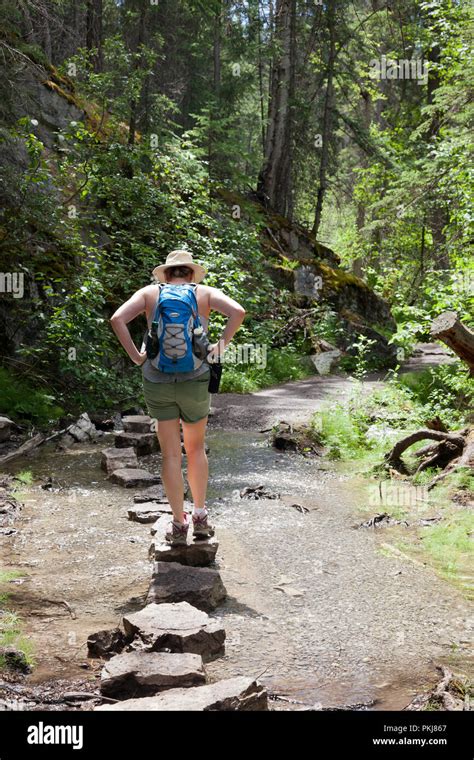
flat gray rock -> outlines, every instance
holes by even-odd
[[[172,514],[171,506],[166,502],[161,503],[155,502],[145,502],[140,504],[136,504],[128,508],[128,519],[142,523],[155,523],[160,516],[164,513]]]
[[[103,450],[101,458],[101,466],[109,475],[117,469],[130,468],[138,468],[138,460],[134,448],[132,447],[123,448],[119,449],[111,447]]]
[[[159,443],[155,433],[136,433],[121,431],[114,434],[115,446],[118,448],[126,448],[131,446],[135,449],[137,456],[147,455],[159,450]]]
[[[207,614],[186,602],[176,604],[170,603],[157,604],[151,603],[138,612],[123,616],[123,627],[133,649],[148,652],[156,652],[168,650],[174,653],[180,653],[189,652],[201,655],[204,662],[211,661],[224,654],[225,631],[219,622],[211,619]]]
[[[110,480],[126,488],[135,487],[146,486],[159,481],[160,477],[142,469],[132,468],[122,468],[116,470],[109,476]]]
[[[153,427],[155,423],[149,415],[127,415],[122,417],[123,430],[126,432],[137,433],[147,433],[154,432]]]
[[[134,495],[134,503],[141,503],[151,501],[164,502],[168,501],[166,496],[162,485],[154,485]]]
[[[169,690],[156,696],[139,699],[129,699],[113,705],[109,704],[96,707],[95,711],[114,711],[118,710],[135,711],[141,710],[150,711],[268,711],[268,697],[266,688],[252,677],[239,676],[188,689],[178,688]]]
[[[151,543],[149,550],[149,559],[153,561],[176,562],[188,566],[201,567],[205,567],[210,565],[214,562],[219,544],[214,538],[206,539],[193,539],[189,537],[187,545],[170,546],[158,532],[157,533]],[[163,522],[159,520],[157,522]]]
[[[187,688],[207,683],[201,655],[192,653],[143,652],[134,651],[116,655],[107,662],[102,671],[101,676],[100,691],[104,695],[121,699],[149,696],[170,688]]]
[[[174,603],[187,602],[200,610],[209,612],[213,610],[226,599],[227,593],[219,573],[217,569],[209,567],[196,567],[184,565],[177,562],[166,562],[160,561],[155,563],[154,570],[146,601],[147,604],[156,603]]]

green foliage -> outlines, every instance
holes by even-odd
[[[13,646],[17,649],[25,654],[26,660],[30,666],[36,665],[36,657],[34,653],[34,646],[30,638],[22,633],[22,624],[19,618],[16,614],[5,609],[0,609],[0,647],[6,647]],[[0,673],[6,666],[5,657],[1,654],[0,659]],[[4,598],[0,603],[5,602]],[[0,574],[0,582],[2,580]]]
[[[398,376],[394,373],[384,386],[367,394],[362,394],[363,384],[357,383],[351,396],[343,403],[328,405],[314,415],[313,422],[321,432],[322,437],[331,457],[352,460],[361,460],[370,464],[381,463],[384,455],[395,441],[411,431],[424,427],[428,421],[438,416],[448,429],[463,427],[472,405],[474,383],[465,368],[459,365],[444,365],[411,375],[405,374]],[[430,476],[422,473],[418,484],[422,485]],[[406,456],[409,462],[410,451]],[[370,427],[371,435],[367,435]]]
[[[362,380],[368,372],[369,366],[368,355],[372,346],[376,345],[376,341],[369,338],[361,333],[351,347],[355,349],[354,366],[354,375],[358,380]]]
[[[24,652],[28,663],[33,666],[36,661],[34,653],[34,647],[29,637],[25,636],[22,631],[22,624],[18,615],[7,608],[9,593],[0,593],[0,648],[3,647],[13,646],[19,650]],[[0,569],[0,585],[6,584],[13,580],[22,576],[22,572],[15,570],[4,570]],[[6,664],[4,656],[0,656],[0,672],[5,668]]]
[[[419,406],[417,417],[421,424],[438,416],[449,430],[454,426],[459,426],[467,422],[467,416],[474,399],[474,381],[470,376],[465,364],[458,360],[452,364],[442,365],[416,373],[405,373],[399,376],[399,382],[401,387],[410,389],[413,399]]]
[[[244,393],[251,392],[286,381],[303,379],[314,372],[311,361],[308,357],[301,357],[296,349],[292,345],[284,349],[267,349],[266,367],[259,367],[257,363],[226,364],[225,361],[220,388],[220,392],[227,392]]]
[[[474,517],[471,511],[458,512],[451,514],[438,524],[421,530],[421,537],[423,549],[431,558],[439,573],[448,580],[460,583],[472,598],[473,591],[472,584],[466,581],[470,573],[472,554],[472,533],[474,529]]]
[[[38,388],[38,379],[30,382],[10,373],[7,369],[0,367],[0,408],[5,414],[9,414],[13,418],[28,419],[35,424],[48,426],[64,414],[63,408],[56,403],[57,399],[48,387]]]
[[[343,405],[338,403],[315,414],[312,419],[312,425],[319,431],[322,441],[326,447],[329,458],[334,459],[341,459],[356,458],[366,446],[362,427],[359,420]]]
[[[32,471],[26,470],[16,474],[15,479],[19,481],[21,483],[28,486],[32,484],[33,482],[33,476],[31,472]]]

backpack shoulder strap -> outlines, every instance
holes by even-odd
[[[198,311],[198,306],[196,294],[197,283],[187,283],[191,290],[194,302],[194,307],[191,307],[193,315],[195,321],[195,325],[200,324],[200,321]]]
[[[156,302],[155,310],[152,322],[152,328],[156,329],[158,321],[159,310],[159,306],[162,288],[163,287],[165,283],[159,283],[158,288],[158,294]]]

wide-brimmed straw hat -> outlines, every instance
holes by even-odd
[[[200,265],[194,262],[192,253],[185,250],[174,250],[169,253],[165,263],[154,268],[152,274],[160,282],[166,282],[165,271],[168,267],[175,266],[187,266],[193,270],[193,281],[197,283],[203,279],[207,273],[207,270]]]

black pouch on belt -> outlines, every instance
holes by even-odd
[[[209,364],[210,370],[210,378],[208,386],[209,393],[217,393],[219,389],[220,382],[222,371],[222,362],[214,362]]]
[[[158,337],[153,325],[147,334],[146,343],[146,353],[148,359],[152,359],[156,357],[159,351],[159,344]]]

